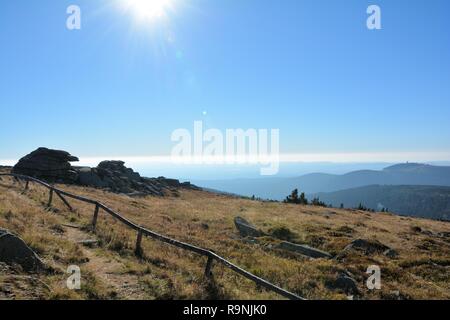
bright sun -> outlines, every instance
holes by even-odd
[[[139,19],[143,20],[152,21],[156,19],[161,18],[167,15],[169,9],[171,8],[173,0],[123,0],[127,10],[134,12]]]

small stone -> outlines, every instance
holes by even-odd
[[[93,247],[97,245],[98,245],[98,240],[92,239],[86,239],[88,240],[84,240],[78,241],[78,243],[84,246],[89,247]]]
[[[209,229],[209,225],[206,223],[202,223],[201,225],[202,229],[207,230]]]
[[[389,250],[386,250],[383,254],[388,257],[391,258],[395,258],[399,256],[398,252],[396,250],[392,249],[387,249]]]
[[[334,281],[330,282],[329,281],[327,285],[330,289],[339,290],[340,290],[349,295],[355,295],[359,294],[359,290],[357,286],[357,282],[351,277],[345,274],[346,273],[341,273]]]
[[[394,296],[396,297],[400,297],[400,291],[397,290],[389,292]]]
[[[411,229],[413,232],[420,233],[422,232],[422,228],[418,226],[415,226],[411,227]]]

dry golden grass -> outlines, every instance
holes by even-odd
[[[212,250],[249,271],[308,299],[347,299],[346,295],[327,286],[342,271],[349,271],[355,276],[363,299],[391,299],[397,297],[393,292],[400,291],[400,297],[414,299],[450,299],[450,238],[439,237],[433,234],[450,231],[450,223],[402,217],[384,213],[374,213],[254,201],[198,191],[181,191],[179,197],[156,197],[134,198],[89,188],[61,185],[61,189],[98,200],[137,223],[159,233]],[[219,265],[215,265],[213,270],[215,283],[204,281],[203,272],[206,262],[204,258],[150,239],[143,239],[144,258],[139,260],[133,253],[136,235],[101,211],[96,235],[81,230],[81,236],[100,239],[100,247],[90,249],[77,244],[73,234],[62,224],[73,223],[88,227],[93,215],[93,206],[71,200],[76,212],[71,214],[57,198],[51,210],[44,210],[48,195],[47,191],[34,185],[23,195],[20,188],[6,188],[13,182],[4,180],[0,186],[0,226],[18,234],[54,269],[52,273],[38,277],[51,288],[36,294],[35,298],[61,299],[280,299],[278,295],[258,287],[252,282]],[[272,249],[272,245],[280,240],[265,236],[255,244],[241,238],[235,229],[233,219],[237,216],[244,217],[269,234],[278,228],[289,228],[293,241],[310,245],[336,255],[353,240],[359,238],[377,240],[399,252],[399,257],[394,260],[383,255],[365,256],[355,252],[342,261],[322,259],[313,260]],[[65,290],[66,269],[69,264],[80,264],[83,274],[82,291]],[[382,274],[382,290],[370,291],[365,287],[367,266],[380,265]]]

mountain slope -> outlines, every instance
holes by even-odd
[[[318,197],[324,202],[333,206],[338,207],[342,204],[347,207],[356,207],[360,204],[375,210],[380,210],[386,207],[391,212],[400,214],[433,219],[450,220],[450,187],[432,186],[387,186],[374,185],[337,191],[330,193],[320,193],[311,195],[309,198]]]
[[[404,298],[427,299],[450,299],[450,237],[450,225],[444,222],[400,217],[389,214],[374,214],[352,210],[343,210],[254,201],[196,190],[181,190],[179,197],[158,197],[150,196],[135,198],[91,188],[66,185],[57,185],[63,190],[97,199],[139,224],[162,234],[212,250],[257,275],[309,299],[346,299],[346,294],[332,285],[339,274],[350,273],[355,280],[362,299],[389,299]],[[56,198],[51,208],[46,208],[48,193],[33,183],[25,193],[22,186],[4,178],[0,183],[0,226],[20,236],[55,271],[45,274],[31,275],[33,283],[23,284],[30,276],[22,271],[0,267],[0,298],[91,299],[250,299],[280,299],[278,295],[260,288],[232,272],[217,265],[213,267],[216,282],[210,283],[203,281],[205,261],[193,254],[147,239],[143,241],[144,258],[138,260],[133,253],[136,235],[105,215],[100,213],[97,233],[89,233],[88,227],[92,219],[93,206],[71,201],[77,212],[71,212]],[[345,259],[310,259],[273,248],[279,234],[285,234],[287,229],[291,241],[309,245],[336,255],[340,254],[349,243],[356,239],[377,240],[398,252],[398,258],[390,258],[382,254],[365,255],[357,251],[349,252]],[[234,226],[233,220],[237,215],[242,216],[273,237],[265,237],[255,240],[240,237]],[[380,291],[370,291],[365,286],[367,266],[378,264],[382,269],[383,285]],[[73,291],[66,288],[67,267],[74,264],[80,266],[82,274],[82,290]],[[88,239],[99,240],[97,247],[87,247],[77,242]]]

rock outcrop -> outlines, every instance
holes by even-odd
[[[27,246],[22,239],[12,234],[8,231],[0,228],[0,261],[9,265],[20,265],[22,269],[28,272],[35,272],[40,271],[45,269],[43,262],[39,258],[34,251]]]
[[[155,178],[149,178],[141,177],[139,173],[133,171],[133,169],[126,167],[124,161],[103,161],[96,168],[82,167],[76,168],[78,175],[77,183],[81,185],[92,187],[105,189],[112,192],[125,194],[133,196],[143,196],[148,195],[163,196],[167,194],[176,194],[177,190],[181,188],[196,189],[200,189],[188,183],[181,183],[177,180],[173,179],[167,179],[163,177]]]
[[[188,182],[182,183],[178,180],[161,177],[157,178],[149,178],[141,177],[139,173],[133,171],[133,169],[126,167],[124,161],[103,161],[96,168],[84,167],[74,167],[69,163],[80,160],[76,157],[71,155],[65,151],[46,149],[48,148],[39,148],[21,159],[12,169],[12,173],[20,174],[30,176],[52,183],[63,183],[76,184],[90,187],[101,188],[113,192],[126,194],[132,196],[140,196],[153,195],[157,196],[172,195],[176,195],[178,189],[192,189],[199,190],[201,189]]]
[[[18,163],[13,167],[12,172],[18,174],[30,176],[50,182],[74,183],[77,179],[77,173],[71,166],[70,162],[79,161],[79,159],[71,155],[67,152],[58,150],[53,150],[45,148],[40,148],[20,159]]]

